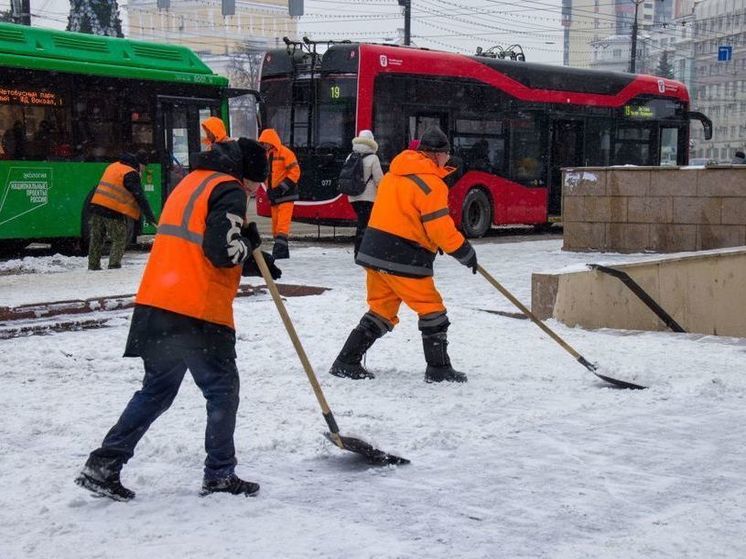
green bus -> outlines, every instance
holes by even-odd
[[[142,183],[148,200],[157,216],[169,191],[188,172],[188,154],[201,150],[201,120],[209,116],[220,116],[228,125],[230,113],[247,118],[234,120],[234,134],[256,136],[255,92],[228,88],[228,79],[216,74],[186,47],[66,32],[0,23],[0,252],[14,252],[33,242],[51,243],[53,249],[67,254],[87,251],[87,202],[105,167],[124,151],[145,150],[151,155]],[[155,233],[152,226],[135,225],[131,235]],[[242,110],[232,111],[233,104]]]

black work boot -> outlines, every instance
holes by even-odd
[[[122,485],[120,479],[121,464],[119,464],[115,461],[98,458],[91,456],[87,461],[79,476],[75,480],[76,484],[86,489],[99,496],[107,497],[116,501],[129,501],[135,497],[135,493]]]
[[[357,380],[366,379],[374,379],[375,375],[365,369],[361,363],[363,355],[373,344],[378,337],[374,333],[367,329],[358,326],[351,331],[344,346],[328,372],[335,376]]]
[[[204,479],[200,496],[206,496],[213,493],[218,493],[222,492],[237,495],[254,496],[258,492],[260,488],[259,484],[243,480],[234,474],[230,474],[224,478],[213,480]]]
[[[466,375],[452,368],[447,351],[447,336],[446,332],[439,332],[434,334],[422,335],[423,345],[427,366],[425,374],[425,381],[429,383],[446,381],[463,383],[468,380]]]
[[[289,259],[289,249],[288,240],[283,237],[276,237],[275,240],[272,251],[272,255],[275,260],[282,259]]]

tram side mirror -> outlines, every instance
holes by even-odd
[[[696,120],[700,121],[704,129],[704,139],[709,141],[712,137],[713,131],[712,121],[706,116],[702,112],[691,111],[687,113],[688,120]]]

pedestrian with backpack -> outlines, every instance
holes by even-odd
[[[378,145],[371,130],[363,130],[352,141],[352,152],[348,157],[343,165],[339,180],[339,192],[346,194],[357,216],[357,227],[354,248],[354,253],[356,257],[368,223],[377,192],[377,187],[383,176],[380,161],[377,155]]]

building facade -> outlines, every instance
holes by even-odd
[[[176,0],[169,2],[159,2],[155,0],[128,0],[126,7],[128,15],[128,37],[142,40],[173,43],[189,47],[201,55],[228,55],[254,49],[262,51],[282,44],[282,36],[297,38],[297,21],[289,16],[287,0],[256,0],[231,2],[235,7],[235,14],[223,16],[222,0]],[[158,8],[159,4],[168,4],[167,9]]]
[[[694,127],[692,131],[693,146],[692,157],[704,157],[725,162],[730,161],[736,151],[746,149],[746,0],[705,0],[696,3],[693,7],[694,30],[693,35],[693,55],[694,77],[691,89],[693,107],[710,117],[713,122],[713,138],[709,141],[704,140],[701,129]]]

